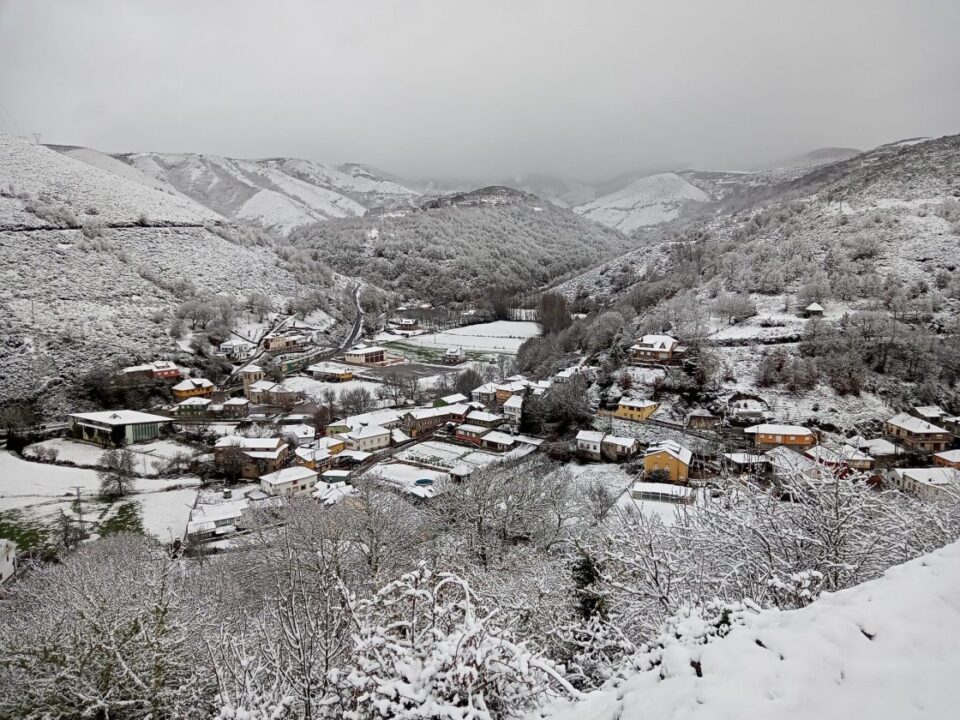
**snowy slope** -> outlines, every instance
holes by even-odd
[[[108,154],[85,147],[61,146],[50,145],[49,147],[67,156],[111,173],[134,181],[151,188],[170,194],[186,198],[168,183],[163,180],[149,175]]]
[[[662,173],[641,178],[632,182],[622,189],[575,208],[575,212],[593,220],[625,232],[631,232],[639,228],[662,224],[678,217],[684,204],[688,202],[706,202],[711,198],[702,190],[674,173]]]
[[[175,188],[185,195],[227,217],[254,220],[285,235],[297,227],[330,219],[361,216],[371,207],[394,207],[407,204],[419,194],[395,182],[377,176],[362,166],[354,165],[341,167],[296,159],[280,158],[257,160],[240,160],[206,155],[184,154],[136,153],[118,157],[143,173]]]
[[[134,223],[143,213],[154,223],[200,223],[222,219],[217,213],[184,197],[169,193],[69,157],[49,148],[6,134],[0,134],[0,190],[5,196],[0,198],[0,227],[20,226],[39,227],[59,224],[42,220],[26,210],[33,200],[40,200],[52,207],[69,209],[79,221],[92,216],[105,223]]]
[[[956,717],[960,691],[954,677],[960,650],[960,542],[888,571],[882,578],[820,599],[806,608],[792,612],[764,611],[747,617],[744,625],[734,626],[729,635],[706,645],[687,645],[667,639],[660,665],[634,675],[617,687],[593,692],[579,702],[555,704],[532,716],[554,720],[644,720],[649,717],[676,720],[767,720],[774,718],[821,720],[860,717],[876,720],[935,719]],[[692,663],[698,663],[700,678]]]

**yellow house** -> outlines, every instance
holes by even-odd
[[[650,417],[658,408],[659,404],[652,401],[633,399],[621,399],[618,406],[613,415],[619,418],[632,421],[643,421]]]
[[[817,438],[813,431],[801,426],[774,424],[760,424],[744,429],[744,434],[753,437],[755,446],[760,447],[768,447],[785,446],[803,449],[817,445]]]
[[[204,378],[186,378],[172,387],[172,392],[175,399],[179,400],[183,400],[194,397],[207,397],[213,394],[215,390],[214,384],[210,381]]]
[[[650,447],[646,452],[644,458],[644,465],[645,475],[649,476],[656,471],[665,471],[672,483],[686,484],[689,476],[689,467],[692,457],[692,451],[672,441],[663,441],[658,444]]]

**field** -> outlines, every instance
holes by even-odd
[[[540,334],[540,327],[536,322],[516,321],[497,321],[449,329],[442,332],[432,333],[410,337],[400,343],[394,345],[418,347],[435,351],[444,351],[449,348],[462,348],[464,352],[507,354],[515,354],[522,343],[527,339]],[[436,353],[433,357],[439,357],[440,353]]]

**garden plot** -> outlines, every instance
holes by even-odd
[[[427,441],[406,449],[396,454],[397,459],[412,463],[416,463],[434,467],[452,469],[460,465],[464,465],[474,468],[479,468],[501,461],[501,456],[494,454],[459,445],[437,441]]]
[[[405,343],[434,349],[461,348],[465,351],[484,352],[491,352],[503,354],[515,354],[524,341],[541,333],[539,323],[523,321],[496,321],[492,322],[453,328],[442,332],[432,333],[406,338]]]
[[[295,390],[301,391],[314,400],[320,400],[323,393],[327,390],[333,391],[338,399],[342,398],[343,394],[361,388],[366,389],[375,399],[379,390],[383,387],[380,383],[364,380],[352,380],[344,382],[325,382],[302,376],[286,378],[284,385]],[[375,403],[378,407],[385,407],[385,403],[381,402],[379,404]]]

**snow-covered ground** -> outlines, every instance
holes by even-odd
[[[284,384],[293,389],[303,392],[314,400],[320,400],[323,392],[330,389],[335,393],[337,398],[341,398],[344,393],[361,388],[366,389],[374,397],[376,407],[387,407],[387,400],[377,400],[377,394],[384,386],[380,383],[356,379],[344,382],[336,383],[325,382],[302,376],[288,377]]]
[[[415,336],[405,339],[405,343],[431,348],[443,349],[460,347],[465,351],[492,352],[504,354],[514,354],[525,340],[540,334],[540,327],[536,322],[518,321],[497,321],[454,328],[446,331]]]
[[[495,453],[479,450],[461,445],[439,441],[427,441],[398,452],[395,456],[399,460],[424,464],[430,466],[451,469],[461,464],[475,468],[483,467],[500,461],[503,457]]]
[[[954,544],[887,571],[882,578],[823,597],[805,608],[793,611],[766,610],[747,614],[742,625],[736,623],[727,636],[704,645],[668,637],[657,667],[639,672],[615,685],[589,693],[579,701],[555,703],[528,716],[528,720],[642,720],[650,717],[677,720],[771,720],[817,720],[861,717],[873,720],[938,719],[956,717],[960,688],[954,679],[960,653],[960,543]],[[696,619],[683,626],[690,635],[697,635]]]
[[[104,448],[89,443],[77,442],[67,438],[53,438],[31,445],[25,450],[25,454],[35,454],[38,449],[52,449],[57,451],[57,460],[71,462],[79,465],[96,466],[105,452]],[[169,459],[178,454],[194,455],[197,451],[190,446],[171,440],[161,440],[153,442],[128,446],[128,449],[137,455],[137,470],[142,472],[141,462],[145,460],[152,465],[147,472],[153,472],[152,461]]]

